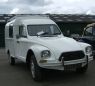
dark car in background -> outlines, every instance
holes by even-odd
[[[94,58],[95,60],[95,23],[91,23],[93,24],[88,24],[84,29],[83,33],[81,37],[74,36],[73,38],[77,40],[78,41],[87,43],[91,45],[92,45],[93,52]]]

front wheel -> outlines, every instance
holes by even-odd
[[[41,81],[42,79],[42,74],[41,69],[38,65],[34,55],[32,55],[31,58],[30,64],[30,68],[32,76],[32,78],[36,81]]]

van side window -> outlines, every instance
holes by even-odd
[[[26,37],[27,35],[26,36],[26,31],[24,27],[25,26],[19,26],[19,36],[22,37]]]
[[[13,26],[9,26],[9,37],[12,38],[13,38]]]

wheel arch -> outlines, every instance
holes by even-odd
[[[31,55],[34,55],[35,57],[35,55],[32,49],[29,49],[27,52],[26,59],[26,63],[29,64],[31,57]],[[37,59],[35,58],[34,58],[35,60]]]

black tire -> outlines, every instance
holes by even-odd
[[[42,73],[41,69],[38,65],[34,55],[31,55],[30,65],[30,69],[33,80],[37,81],[41,81],[42,79]]]
[[[9,52],[8,54],[8,58],[10,65],[15,65],[15,58],[11,57]]]
[[[78,73],[86,73],[86,72],[88,68],[88,64],[87,64],[83,67],[77,68],[76,71]]]

